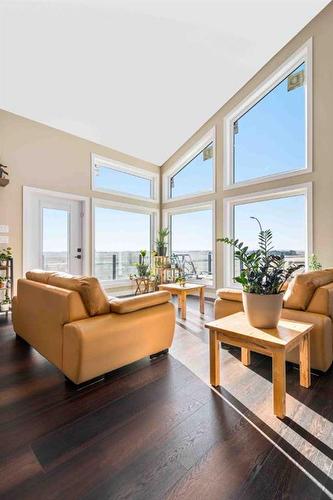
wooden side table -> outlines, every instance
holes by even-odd
[[[307,388],[311,386],[310,363],[310,335],[313,325],[284,319],[280,320],[276,329],[260,329],[250,326],[243,311],[211,322],[205,325],[209,329],[210,341],[210,383],[214,386],[220,386],[220,343],[223,342],[241,348],[241,362],[246,366],[250,365],[250,352],[255,351],[272,357],[273,372],[272,376],[273,384],[273,409],[276,416],[283,418],[286,412],[286,353],[298,346],[300,350],[300,385]]]
[[[169,291],[173,295],[178,295],[178,306],[181,311],[181,318],[186,321],[186,299],[188,295],[198,292],[199,293],[200,301],[199,308],[200,306],[200,313],[204,314],[205,289],[205,285],[195,284],[185,284],[185,286],[180,285],[176,283],[171,284],[163,284],[158,286],[159,290],[165,290]]]

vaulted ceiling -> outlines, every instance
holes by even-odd
[[[0,5],[0,107],[4,109],[157,164],[162,164],[213,114],[329,2],[325,0],[37,0],[1,0]]]

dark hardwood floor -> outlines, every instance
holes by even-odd
[[[171,355],[153,360],[146,359],[109,374],[105,381],[79,390],[64,381],[62,374],[25,343],[15,337],[10,323],[0,319],[0,497],[4,499],[118,499],[238,499],[326,499],[325,493],[268,439],[226,401],[226,398],[239,409],[239,404],[226,389],[221,389],[222,398],[180,362]],[[333,374],[323,379],[321,403],[327,408],[326,398],[332,398]],[[198,336],[199,326],[192,323],[193,334]]]

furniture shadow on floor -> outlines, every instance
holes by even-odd
[[[299,366],[289,362],[286,362],[286,393],[328,421],[333,423],[333,407],[332,388],[333,365],[328,371],[324,373],[317,370],[311,370],[311,384],[310,388],[305,388],[299,385]],[[272,383],[272,359],[268,356],[253,352],[251,352],[251,363],[247,368],[266,380]],[[241,363],[241,352],[240,348],[229,346],[223,343],[222,348],[228,350],[229,354]]]
[[[254,426],[274,443],[274,445],[294,461],[305,473],[310,475],[333,496],[333,479],[320,468],[309,460],[286,439],[274,430],[271,426],[267,425],[264,421],[236,398],[227,390],[221,386],[215,388],[222,398],[235,409]],[[327,470],[331,470],[333,462],[333,452],[332,448],[321,441],[315,436],[302,427],[289,417],[284,417],[283,422],[286,425],[315,448],[327,458]],[[276,462],[277,457],[275,453],[271,453],[266,457],[265,461],[261,466],[265,472],[265,476],[270,477],[273,482],[275,476],[283,474]]]

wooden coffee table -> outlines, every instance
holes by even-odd
[[[300,351],[300,385],[307,388],[311,386],[310,363],[310,332],[314,325],[284,319],[280,320],[277,329],[260,329],[250,326],[243,311],[211,322],[205,325],[209,329],[210,341],[210,382],[212,386],[220,386],[220,343],[223,342],[241,348],[241,362],[246,366],[250,365],[250,354],[252,350],[272,357],[273,372],[272,376],[273,386],[273,411],[276,416],[283,418],[286,412],[286,353],[298,346]]]
[[[158,286],[159,290],[165,290],[169,291],[173,295],[178,295],[178,306],[181,310],[181,318],[186,321],[186,300],[187,296],[196,292],[199,292],[200,302],[199,306],[200,308],[200,313],[204,314],[205,287],[205,285],[195,284],[185,284],[185,286],[180,285],[176,283],[171,284],[162,284]]]

